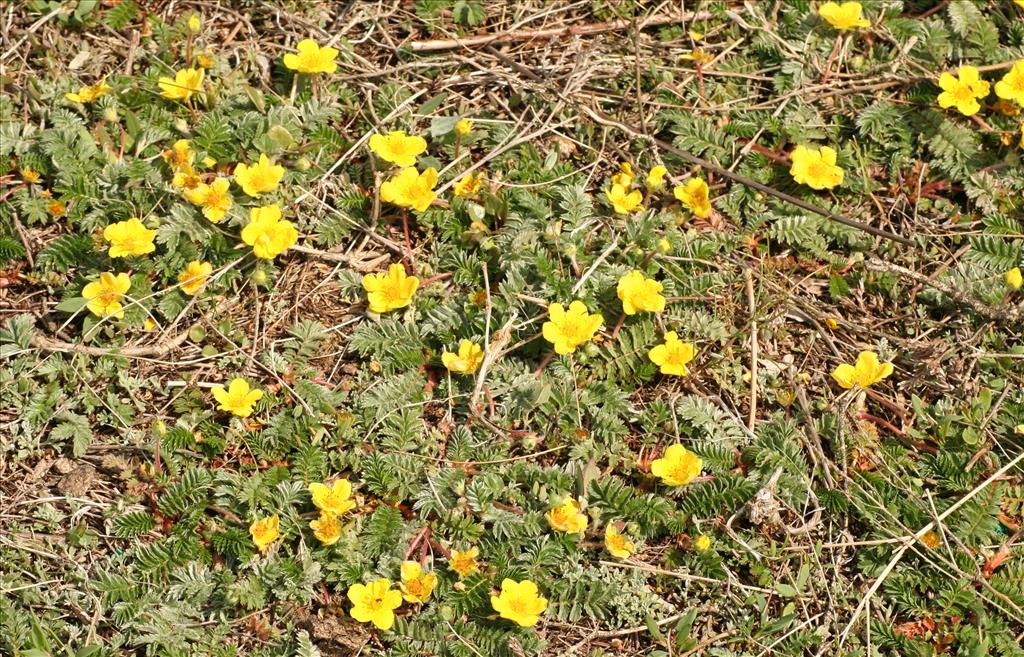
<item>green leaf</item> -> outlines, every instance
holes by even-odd
[[[76,313],[83,309],[88,304],[88,300],[83,297],[73,297],[60,301],[54,308],[55,310],[72,314]]]

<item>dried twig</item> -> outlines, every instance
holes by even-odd
[[[566,25],[561,27],[538,30],[520,30],[491,34],[478,35],[461,38],[414,41],[408,44],[412,51],[423,52],[478,47],[524,41],[545,40],[568,36],[581,36],[623,30],[633,25],[633,21],[628,19],[620,19],[612,21],[582,25]],[[711,12],[685,12],[680,14],[670,15],[655,15],[642,20],[636,24],[638,29],[675,23],[683,23],[695,20],[704,20],[715,17]]]

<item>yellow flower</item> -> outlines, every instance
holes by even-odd
[[[1022,435],[1024,435],[1024,424],[1019,424],[1015,426],[1014,430],[1015,434]]]
[[[118,319],[122,318],[124,314],[121,301],[123,297],[131,287],[131,282],[127,273],[114,274],[109,272],[102,272],[98,281],[93,281],[85,285],[82,292],[83,297],[87,300],[87,307],[90,312],[100,317],[111,315]]]
[[[58,200],[53,200],[47,207],[47,212],[55,218],[61,216],[65,213],[66,209],[66,205],[62,201]]]
[[[330,47],[321,47],[313,39],[303,39],[297,45],[298,53],[289,53],[284,55],[283,59],[285,66],[289,69],[307,74],[334,73],[337,68],[336,58],[339,53],[337,49]]]
[[[550,527],[556,531],[567,533],[578,533],[584,531],[588,524],[588,517],[580,511],[580,506],[574,499],[566,498],[561,505],[552,508],[544,515]]]
[[[353,605],[350,614],[357,621],[362,623],[371,622],[378,628],[382,630],[388,630],[393,626],[395,619],[394,610],[402,605],[402,593],[398,590],[392,589],[392,582],[387,579],[378,579],[365,584],[354,584],[348,589],[347,596]]]
[[[437,583],[437,575],[431,572],[424,573],[420,563],[413,561],[403,561],[401,565],[401,580],[399,587],[405,601],[413,603],[424,603],[430,596]]]
[[[1014,0],[1014,3],[1021,8],[1024,9],[1024,0]]]
[[[819,15],[823,18],[833,27],[838,30],[843,31],[855,28],[862,28],[871,26],[869,21],[861,17],[862,7],[859,2],[845,2],[841,5],[830,1],[821,6],[818,11]]]
[[[697,48],[680,56],[683,59],[693,61],[699,64],[704,64],[709,63],[715,59],[714,53],[709,52],[702,48]]]
[[[92,86],[82,86],[77,93],[71,92],[65,94],[65,98],[71,101],[86,104],[94,101],[111,91],[113,88],[106,84],[104,80]]]
[[[179,274],[178,281],[181,285],[182,291],[186,294],[192,296],[196,294],[205,286],[212,271],[212,265],[208,262],[202,262],[198,260],[194,260],[189,262],[185,269]]]
[[[622,162],[620,165],[620,173],[616,174],[611,177],[611,181],[612,185],[619,185],[628,189],[632,184],[634,179],[634,172],[631,164],[627,162]]]
[[[540,614],[544,612],[548,605],[548,600],[540,595],[536,584],[528,579],[519,582],[509,579],[503,579],[499,596],[490,596],[492,608],[499,613],[500,617],[510,620],[523,627],[532,627],[538,622]]]
[[[709,196],[709,188],[707,184],[703,179],[696,178],[692,178],[683,186],[678,186],[674,187],[673,192],[674,197],[678,200],[697,217],[702,219],[706,218],[710,215],[712,208]]]
[[[957,110],[966,116],[970,116],[978,112],[981,108],[978,100],[985,97],[989,94],[990,84],[986,81],[980,79],[978,69],[969,65],[965,65],[958,68],[957,77],[945,71],[941,74],[938,84],[943,91],[937,97],[938,105],[944,109],[955,106]]]
[[[606,528],[604,541],[605,549],[613,556],[620,559],[625,559],[630,557],[635,551],[635,547],[634,543],[616,529],[610,522]]]
[[[711,544],[711,538],[707,535],[701,533],[694,541],[693,545],[696,550],[700,552],[706,551],[710,548]]]
[[[334,544],[340,539],[341,533],[341,525],[336,515],[326,511],[321,511],[319,519],[310,521],[310,527],[314,532],[314,536],[324,545],[329,546]]]
[[[639,312],[661,312],[665,309],[666,299],[661,293],[663,289],[663,284],[653,279],[647,279],[641,271],[635,270],[620,278],[617,287],[617,294],[623,305],[623,310],[626,315],[633,315]]]
[[[693,360],[696,354],[696,348],[690,343],[680,341],[675,331],[669,331],[664,334],[664,343],[653,347],[649,352],[649,357],[651,361],[660,367],[660,373],[668,375],[684,376],[688,375],[687,363]]]
[[[436,169],[431,167],[419,174],[413,166],[399,170],[398,174],[381,184],[380,195],[381,200],[403,207],[410,207],[420,212],[424,211],[429,207],[436,197],[433,188],[437,181],[438,173]]]
[[[150,317],[147,317],[143,323],[143,330],[148,332],[157,326],[156,322]]]
[[[106,227],[103,232],[104,239],[111,243],[108,253],[111,258],[147,254],[155,251],[154,239],[157,231],[148,229],[138,218],[132,218],[126,221],[118,222]]]
[[[692,482],[700,473],[703,464],[701,458],[688,450],[682,444],[673,444],[666,449],[662,458],[656,459],[651,463],[651,473],[660,478],[664,484],[671,486],[683,486]]]
[[[940,535],[933,531],[929,531],[920,537],[920,542],[930,549],[936,549],[941,543]]]
[[[272,259],[286,250],[297,242],[298,233],[293,224],[289,221],[281,219],[281,209],[275,204],[267,206],[250,209],[250,221],[242,230],[241,235],[243,242],[253,247],[253,254],[260,258]]]
[[[262,398],[263,392],[258,389],[251,389],[247,381],[241,378],[234,378],[227,389],[220,385],[212,387],[212,393],[215,399],[219,404],[218,409],[230,412],[239,417],[249,417],[252,413],[254,404]]]
[[[464,176],[454,183],[453,188],[454,195],[464,198],[470,198],[474,196],[479,192],[484,176],[483,171],[478,171]]]
[[[203,157],[202,163],[206,168],[210,168],[214,167],[217,161],[213,158],[209,156]]]
[[[266,518],[256,520],[250,525],[249,530],[254,543],[261,553],[265,551],[273,541],[277,539],[280,534],[279,529],[279,518],[278,513]]]
[[[831,189],[841,184],[844,178],[844,171],[836,165],[837,157],[836,151],[826,145],[817,150],[813,150],[799,144],[791,154],[792,164],[790,173],[798,184],[805,184],[816,190]]]
[[[341,516],[355,507],[355,503],[351,498],[352,487],[348,479],[337,479],[331,486],[321,483],[310,483],[308,489],[311,494],[313,504],[322,512],[337,516]]]
[[[404,267],[400,264],[392,264],[386,273],[365,274],[361,282],[368,295],[369,311],[376,313],[382,313],[406,307],[410,304],[414,294],[420,284],[420,280],[414,276],[407,276]]]
[[[20,175],[25,182],[30,184],[35,183],[40,179],[41,175],[38,171],[30,168],[24,168],[19,171]]]
[[[458,374],[471,374],[477,371],[482,363],[484,358],[484,353],[482,347],[469,340],[464,339],[460,341],[458,354],[452,352],[444,351],[441,357],[442,362],[449,371]]]
[[[470,119],[466,118],[462,118],[457,121],[455,125],[455,130],[460,136],[464,136],[469,134],[473,129],[473,123]]]
[[[1007,284],[1016,290],[1020,290],[1024,281],[1024,275],[1019,267],[1015,267],[1004,274],[1004,278]]]
[[[238,164],[234,172],[235,180],[246,194],[252,197],[257,196],[261,193],[274,191],[283,177],[285,171],[283,166],[272,163],[265,154],[261,154],[258,163],[250,166],[243,163]]]
[[[204,69],[209,69],[213,67],[215,62],[212,56],[204,53],[199,53],[195,55],[196,59],[196,63]]]
[[[372,152],[385,161],[390,162],[400,167],[411,167],[415,165],[417,156],[427,150],[427,141],[421,137],[406,135],[405,131],[394,131],[385,135],[375,134],[370,137],[368,144]]]
[[[1015,61],[1011,69],[1002,79],[995,83],[994,89],[997,96],[1000,98],[1013,101],[1020,105],[1024,106],[1024,59]]]
[[[479,549],[474,546],[465,551],[452,550],[449,562],[449,568],[457,573],[461,579],[479,570],[479,564],[476,559],[479,555]]]
[[[646,178],[645,185],[648,191],[653,191],[661,188],[664,184],[664,178],[667,173],[667,168],[661,165],[656,165],[651,169]]]
[[[194,94],[201,93],[205,72],[202,68],[190,68],[177,71],[174,78],[160,77],[157,84],[161,90],[161,96],[166,99],[188,101]]]
[[[613,184],[610,189],[605,190],[606,197],[612,205],[615,213],[620,214],[629,214],[643,209],[641,204],[643,200],[642,193],[638,190],[629,191],[629,187],[618,184]]]
[[[192,189],[188,189],[183,192],[185,198],[191,203],[202,207],[203,216],[215,223],[219,222],[231,208],[233,204],[233,199],[229,192],[230,180],[226,178],[217,178],[211,184],[200,183]]]
[[[201,179],[190,167],[178,170],[174,174],[172,180],[172,185],[176,188],[187,190],[196,189],[199,185],[203,184]]]
[[[162,152],[162,157],[174,171],[185,170],[191,172],[195,156],[195,152],[191,148],[189,140],[185,139],[179,139],[173,144],[172,148]]]
[[[663,238],[658,241],[658,250],[661,254],[666,255],[671,252],[672,248],[672,243],[667,239]]]
[[[589,314],[586,306],[579,300],[571,302],[567,311],[560,303],[553,303],[549,305],[549,320],[542,325],[542,334],[545,339],[553,344],[556,353],[562,355],[573,353],[577,347],[591,340],[597,332],[604,320],[600,313]]]
[[[836,367],[832,373],[832,378],[842,387],[848,389],[858,386],[862,388],[866,388],[891,375],[894,369],[892,363],[880,363],[877,354],[871,351],[863,351],[859,353],[855,366],[844,363]]]
[[[198,14],[193,13],[188,19],[187,24],[189,31],[193,33],[193,34],[197,34],[201,31],[202,25],[200,17]]]

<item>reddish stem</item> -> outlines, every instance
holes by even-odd
[[[842,34],[840,32],[837,36],[834,46],[827,62],[822,82],[827,83],[830,76],[832,66],[838,53],[842,38]]]
[[[403,208],[402,217],[403,230],[407,251],[407,257],[410,267],[410,273],[415,267],[415,260],[412,248],[410,235],[408,215],[408,210]]]
[[[547,355],[541,362],[537,368],[534,373],[534,378],[539,378],[544,369],[554,356],[555,352],[553,350],[547,354]]]
[[[440,280],[447,279],[453,275],[449,272],[437,274],[423,281],[419,287],[424,288],[431,283]]]
[[[422,540],[425,538],[429,538],[430,533],[430,529],[429,525],[423,527],[413,538],[407,551],[405,554],[405,560],[408,560]]]
[[[610,338],[612,341],[616,340],[617,336],[623,325],[626,318],[626,314],[624,312],[620,317],[611,334]]]

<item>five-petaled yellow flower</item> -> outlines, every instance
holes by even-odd
[[[490,596],[492,608],[499,613],[500,617],[510,620],[523,627],[533,627],[538,621],[540,615],[547,609],[548,600],[540,595],[537,585],[528,579],[520,582],[510,579],[503,579],[499,596]]]
[[[185,139],[179,139],[173,144],[172,148],[162,152],[162,157],[166,161],[173,171],[186,170],[191,171],[195,156],[195,152],[191,148],[189,140]]]
[[[78,92],[70,92],[65,94],[65,99],[75,102],[86,104],[94,101],[111,91],[113,88],[106,84],[105,81],[101,81],[95,85],[81,86]]]
[[[235,181],[248,196],[255,197],[262,193],[274,191],[283,177],[285,171],[283,166],[274,164],[265,154],[261,154],[257,164],[249,165],[240,162],[235,169],[234,174]]]
[[[454,183],[453,188],[454,195],[464,198],[471,198],[477,195],[481,187],[484,176],[483,171],[478,171],[467,174]]]
[[[179,274],[178,279],[181,289],[186,295],[194,296],[205,286],[212,271],[212,263],[194,260],[189,262],[184,270]]]
[[[688,450],[682,444],[673,444],[666,449],[662,458],[656,459],[651,463],[651,473],[660,478],[665,485],[672,486],[683,486],[692,482],[699,474],[703,465],[702,459]]]
[[[364,275],[361,283],[368,294],[369,311],[376,313],[382,313],[406,307],[410,304],[414,294],[420,285],[420,280],[416,277],[407,275],[404,267],[400,264],[392,264],[386,273],[376,273]]]
[[[792,164],[790,173],[798,184],[805,184],[816,190],[831,189],[841,184],[844,178],[844,171],[836,165],[837,157],[836,151],[826,145],[817,150],[811,149],[802,145],[798,145],[791,154]]]
[[[664,343],[653,347],[648,354],[651,361],[659,366],[661,374],[683,376],[689,375],[686,365],[696,356],[696,350],[693,344],[680,341],[675,331],[669,331],[664,334]]]
[[[337,49],[330,47],[321,47],[313,39],[303,39],[297,45],[297,53],[284,54],[283,61],[287,68],[304,74],[334,73],[337,68],[336,58],[339,53]]]
[[[433,189],[437,182],[438,174],[437,170],[431,167],[420,173],[412,166],[401,170],[390,179],[381,184],[380,193],[381,200],[403,207],[410,207],[420,212],[426,211],[437,196]]]
[[[544,515],[550,527],[556,531],[567,533],[578,533],[584,531],[588,524],[588,517],[580,511],[580,506],[573,498],[566,498],[561,505],[552,508]]]
[[[281,218],[281,210],[276,204],[250,209],[250,221],[242,230],[241,235],[243,242],[253,247],[253,254],[260,258],[272,259],[286,250],[297,242],[298,232],[290,221]]]
[[[710,201],[710,192],[708,184],[703,179],[697,178],[692,178],[684,185],[674,187],[673,192],[674,197],[678,200],[698,218],[705,219],[710,215],[712,208]]]
[[[871,351],[863,351],[858,354],[857,362],[853,365],[845,363],[838,365],[831,374],[832,378],[842,387],[848,389],[855,387],[866,388],[891,375],[895,371],[892,363],[880,363],[877,354]]]
[[[111,243],[107,254],[113,258],[148,254],[155,251],[155,245],[153,241],[157,231],[148,229],[137,217],[131,219],[109,225],[103,230],[103,238]]]
[[[56,199],[47,205],[47,211],[51,216],[56,217],[62,216],[66,210],[66,205],[61,201]]]
[[[341,534],[341,525],[336,515],[323,510],[318,519],[310,521],[310,528],[314,530],[314,535],[323,545],[328,546],[335,544],[340,538]]]
[[[635,545],[627,536],[622,533],[610,522],[606,528],[604,540],[605,549],[613,556],[619,559],[628,559],[635,551]]]
[[[542,325],[542,335],[549,342],[553,344],[555,352],[560,355],[574,353],[577,347],[593,339],[604,320],[600,313],[590,314],[586,306],[583,302],[577,300],[570,303],[569,308],[565,309],[561,303],[553,303],[549,305],[549,320]]]
[[[122,318],[124,314],[121,301],[132,285],[127,273],[114,274],[110,272],[102,272],[98,281],[93,281],[85,285],[82,292],[83,297],[87,300],[87,307],[90,312],[100,317],[111,315],[118,319]]]
[[[230,412],[239,417],[248,417],[252,414],[255,403],[262,398],[263,392],[258,389],[251,389],[247,381],[241,378],[234,378],[230,383],[227,389],[222,385],[214,386],[211,391],[215,399],[219,404],[218,409]]]
[[[649,312],[660,313],[665,309],[666,299],[661,293],[663,289],[663,284],[653,279],[646,278],[640,270],[634,270],[620,278],[617,287],[617,294],[623,305],[623,310],[626,315],[633,315],[639,312]]]
[[[420,564],[415,561],[403,561],[401,565],[401,579],[399,586],[405,601],[413,603],[424,603],[429,598],[437,583],[437,575],[432,572],[424,572]]]
[[[348,479],[338,479],[330,486],[323,483],[310,483],[308,487],[311,494],[313,504],[323,512],[338,516],[342,515],[355,507],[355,502],[351,498],[352,487]]]
[[[484,359],[484,352],[481,346],[467,339],[460,340],[460,342],[457,354],[446,350],[442,353],[441,360],[445,367],[452,373],[466,375],[474,373],[478,370]]]
[[[940,107],[944,109],[955,107],[963,115],[970,116],[982,109],[978,100],[984,98],[989,94],[990,88],[989,82],[980,79],[978,69],[969,65],[960,66],[955,76],[948,72],[943,72],[940,76],[938,84],[943,91],[938,95],[937,100]]]
[[[1000,98],[1013,101],[1020,105],[1024,106],[1024,59],[1015,61],[1010,71],[1005,74],[1003,78],[995,83],[994,88],[996,95]]]
[[[455,126],[455,130],[460,136],[464,136],[469,134],[473,129],[473,123],[470,119],[466,118],[461,118],[456,122]]]
[[[177,71],[174,78],[166,77],[159,77],[158,84],[161,90],[161,96],[166,99],[188,101],[194,95],[202,92],[202,88],[205,72],[203,68],[188,68]]]
[[[615,213],[620,214],[630,214],[642,210],[642,206],[643,196],[639,189],[630,191],[628,187],[620,184],[613,184],[610,189],[605,190],[606,197],[613,207]]]
[[[664,178],[667,173],[667,168],[661,165],[655,165],[649,172],[645,180],[645,187],[650,191],[654,191],[661,188],[664,184]]]
[[[370,137],[368,144],[372,152],[382,159],[401,167],[411,167],[415,165],[418,155],[427,150],[427,141],[421,137],[406,135],[405,131],[394,131],[385,135],[381,134],[375,134]]]
[[[24,168],[19,170],[19,174],[25,182],[31,184],[36,183],[40,179],[41,175],[39,171],[29,168]]]
[[[1016,267],[1011,269],[1004,274],[1004,279],[1009,286],[1016,290],[1020,290],[1024,281],[1024,275],[1019,267]]]
[[[394,610],[402,605],[402,593],[398,590],[392,588],[392,582],[387,579],[378,579],[365,584],[355,583],[347,590],[347,596],[353,605],[350,614],[357,621],[363,623],[370,622],[379,629],[388,630],[394,625],[395,617]]]
[[[622,162],[619,166],[619,173],[615,174],[611,177],[611,185],[619,185],[628,189],[632,185],[635,175],[631,164],[627,162]]]
[[[819,15],[827,21],[834,28],[841,31],[857,28],[870,27],[870,21],[861,17],[862,7],[859,2],[845,2],[840,5],[831,1],[822,5],[818,11]]]
[[[464,551],[452,550],[449,562],[449,568],[454,571],[459,575],[460,579],[479,571],[479,565],[477,558],[479,555],[479,549],[474,546]]]
[[[710,536],[704,534],[700,534],[693,542],[693,546],[697,551],[702,552],[707,551],[711,546],[711,540]]]
[[[250,525],[249,530],[254,543],[261,553],[265,551],[280,535],[279,526],[279,517],[277,513],[266,518],[256,520]]]
[[[226,178],[217,178],[209,184],[200,183],[191,189],[186,189],[183,193],[184,197],[191,203],[202,207],[203,215],[212,222],[216,223],[222,220],[233,204],[233,199],[229,191],[230,180]]]

